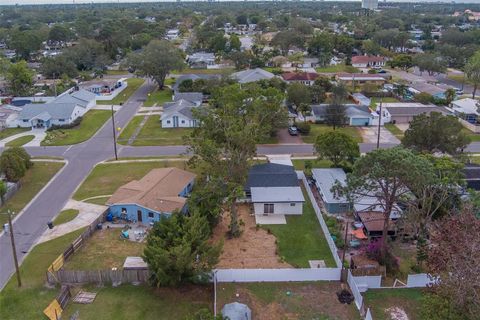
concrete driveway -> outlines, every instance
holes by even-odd
[[[280,144],[299,144],[303,143],[302,139],[301,139],[300,135],[295,136],[291,136],[288,132],[288,129],[284,128],[286,129],[281,129],[277,131],[277,136],[279,145]]]
[[[372,127],[374,126],[370,127],[359,127],[363,140],[364,143],[377,143],[378,127]],[[381,126],[380,129],[380,143],[393,144],[399,144],[400,142],[398,138],[397,138],[388,130],[385,127]]]
[[[52,229],[47,229],[43,234],[37,242],[40,243],[54,239],[89,225],[103,213],[107,208],[106,206],[98,205],[74,200],[70,199],[62,210],[74,209],[79,211],[78,215],[72,220],[63,224],[56,226]]]
[[[44,129],[32,129],[32,130],[13,135],[4,139],[0,141],[0,147],[5,147],[6,143],[10,142],[20,137],[33,135],[34,137],[35,138],[23,146],[28,147],[33,147],[40,146],[40,144],[44,139],[46,135],[46,130]]]

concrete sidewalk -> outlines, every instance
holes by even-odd
[[[56,226],[52,229],[47,229],[40,238],[37,243],[42,243],[59,237],[89,225],[103,213],[107,208],[106,206],[98,205],[74,200],[70,199],[65,206],[62,211],[69,209],[75,209],[79,211],[79,214],[72,220],[66,223]]]

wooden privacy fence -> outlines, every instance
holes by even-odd
[[[47,270],[47,282],[52,284],[58,282],[62,283],[61,281],[55,280],[55,272],[62,270],[64,264],[74,253],[80,249],[88,238],[90,238],[97,229],[97,224],[104,222],[108,211],[105,211],[87,227],[87,229],[67,247],[65,251],[54,260]]]
[[[126,283],[135,284],[148,282],[150,277],[150,273],[148,269],[128,270],[62,270],[64,269],[47,273],[47,280],[49,283],[74,284],[85,284],[89,283],[102,284],[111,284],[115,286]]]
[[[57,320],[61,319],[61,315],[63,311],[66,307],[71,297],[71,294],[68,286],[62,286],[61,290],[59,294],[43,311],[46,316],[51,320]]]

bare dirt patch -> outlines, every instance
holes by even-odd
[[[402,308],[398,307],[392,307],[385,310],[386,314],[390,315],[389,316],[389,319],[394,320],[409,320],[409,318],[405,311]]]
[[[280,261],[277,251],[276,239],[274,235],[268,233],[266,230],[256,227],[255,218],[250,215],[250,206],[246,204],[242,204],[237,207],[239,217],[244,223],[242,235],[238,238],[228,239],[226,235],[228,230],[228,225],[230,221],[229,212],[224,212],[219,223],[214,231],[213,238],[215,242],[224,239],[223,251],[220,258],[217,268],[292,268],[290,264]]]
[[[224,283],[218,284],[217,291],[218,289],[218,311],[220,311],[224,304],[236,301],[248,305],[252,311],[252,318],[256,319],[269,320],[288,319],[286,320],[307,319],[358,319],[358,312],[353,304],[349,305],[341,304],[336,297],[336,292],[341,289],[341,283],[335,282],[299,283],[301,282],[289,283]]]

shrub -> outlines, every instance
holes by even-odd
[[[307,135],[309,134],[311,130],[311,126],[310,124],[305,122],[300,122],[302,123],[297,123],[297,125],[296,125],[299,132],[305,135]]]
[[[415,99],[419,102],[423,104],[428,104],[433,102],[433,96],[427,93],[422,93],[424,92],[415,95]]]
[[[73,123],[62,125],[52,125],[49,129],[48,127],[47,131],[50,131],[62,129],[71,129],[78,126],[81,122],[83,118],[81,117],[79,117],[72,122]]]
[[[20,180],[24,176],[26,172],[33,164],[30,159],[30,155],[23,148],[19,147],[12,147],[4,151],[0,157],[0,169],[5,175],[7,180],[12,182],[16,182]]]
[[[388,246],[384,246],[382,238],[373,241],[367,246],[366,251],[366,255],[371,259],[377,261],[381,265],[385,266],[388,273],[393,274],[397,273],[399,270],[399,262],[397,258],[391,252]]]

